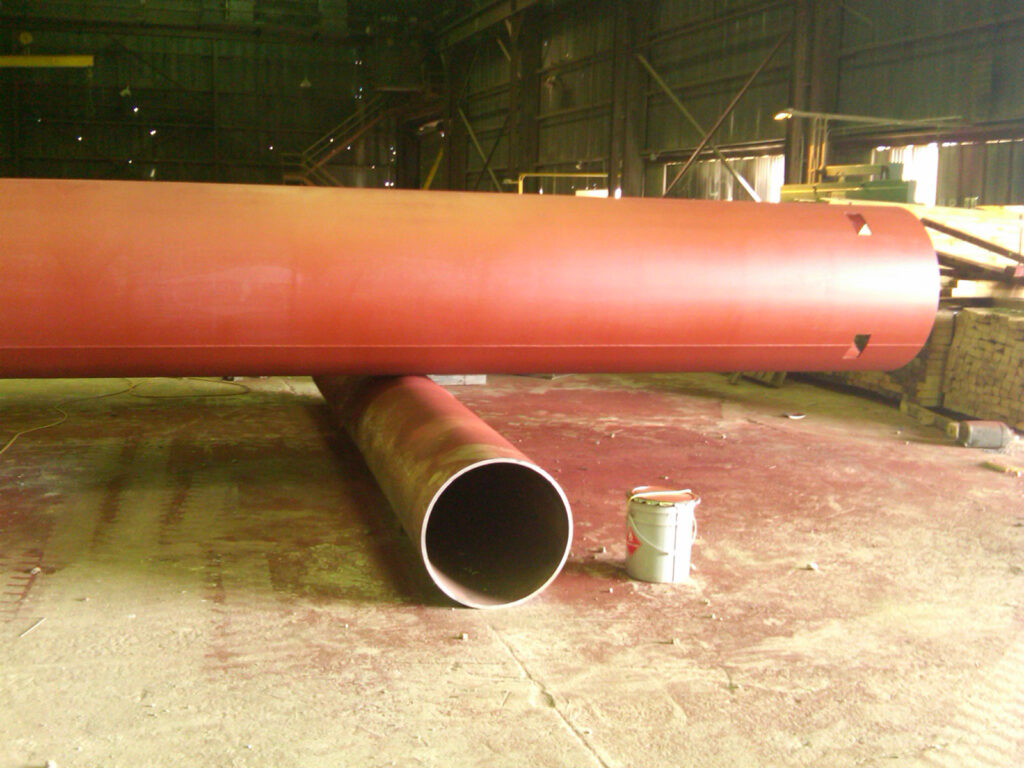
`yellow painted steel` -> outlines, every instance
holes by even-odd
[[[94,55],[0,55],[0,68],[89,68],[94,66]]]
[[[439,169],[444,153],[444,145],[442,144],[439,148],[438,153],[430,168],[426,178],[423,182],[421,188],[425,190],[430,188]]]

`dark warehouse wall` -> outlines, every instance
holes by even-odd
[[[942,151],[940,187],[959,190],[943,199],[1001,203],[1024,201],[1024,178],[1020,178],[1020,151],[1005,140],[1024,136],[1024,85],[1019,53],[1024,43],[1024,11],[1017,2],[949,0],[778,2],[657,2],[621,4],[610,0],[535,5],[523,15],[517,41],[500,26],[462,42],[449,58],[474,69],[457,100],[485,148],[495,147],[491,165],[498,175],[514,176],[523,170],[607,172],[626,194],[658,195],[703,137],[693,122],[705,129],[713,125],[757,68],[764,65],[713,136],[713,142],[754,180],[758,154],[789,152],[801,159],[800,121],[779,122],[773,116],[787,105],[811,111],[908,119],[956,116],[955,126],[918,131],[835,125],[831,136],[839,159],[867,163],[876,144],[976,142]],[[508,147],[515,138],[505,123],[510,102],[533,87],[537,92],[532,130],[538,138],[534,154]],[[482,177],[483,158],[467,143],[463,174],[453,173],[453,185],[490,188]],[[672,194],[705,194],[723,173],[702,163]],[[693,121],[686,117],[637,58],[639,53],[681,101]],[[521,78],[509,76],[519,55],[530,57],[530,44],[539,48]],[[573,179],[546,182],[546,190],[563,192],[592,183]],[[729,196],[748,197],[728,177]],[[769,58],[773,44],[787,34],[782,46]]]
[[[356,47],[345,35],[344,17],[318,16],[314,27],[302,27],[311,19],[294,6],[290,15],[268,3],[116,3],[13,3],[9,0],[0,7],[0,54],[93,54],[96,63],[91,69],[0,69],[0,92],[5,106],[0,127],[0,174],[30,176],[181,179],[280,183],[283,154],[301,149],[353,110],[363,78]]]
[[[465,0],[381,2],[370,0],[105,0],[98,2],[5,0],[0,6],[0,53],[93,53],[97,61],[93,70],[0,70],[0,174],[280,182],[288,178],[294,156],[319,138],[354,139],[351,150],[332,155],[308,183],[420,186],[436,164],[432,187],[511,191],[520,172],[607,174],[606,178],[526,180],[527,190],[566,193],[580,187],[610,185],[628,195],[660,195],[701,141],[702,130],[720,122],[711,142],[733,168],[728,174],[707,147],[694,167],[672,190],[673,195],[746,198],[735,172],[761,190],[772,173],[763,156],[787,154],[789,180],[800,179],[809,121],[772,119],[783,108],[906,119],[956,117],[939,130],[834,124],[831,136],[836,161],[867,162],[876,146],[939,142],[940,202],[1024,202],[1024,119],[1024,70],[1018,65],[1024,41],[1024,11],[1015,0],[853,0],[652,0],[626,3],[618,0]],[[344,132],[326,133],[353,115]]]

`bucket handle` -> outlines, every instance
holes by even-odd
[[[632,509],[627,511],[627,525],[635,537],[643,544],[649,547],[658,553],[664,556],[669,556],[671,553],[662,549],[654,544],[641,534],[634,523],[634,518]],[[692,521],[691,546],[697,538],[697,524],[696,517],[694,514]]]

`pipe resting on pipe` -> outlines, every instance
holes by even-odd
[[[568,557],[572,536],[572,516],[566,496],[555,480],[442,388],[423,376],[383,377],[326,377],[314,378],[337,422],[353,440],[419,553],[432,580],[447,596],[466,607],[489,608],[518,604],[543,590],[557,575]]]
[[[554,196],[244,185],[0,178],[0,377],[263,375],[400,375],[418,373],[582,373],[777,370],[891,370],[908,363],[924,344],[934,321],[939,285],[934,248],[914,215],[899,208],[629,198],[601,200]]]

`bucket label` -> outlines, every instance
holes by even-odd
[[[631,526],[627,525],[627,534],[626,538],[627,554],[632,555],[639,547],[641,543],[634,532]]]

